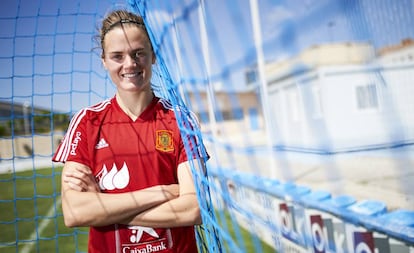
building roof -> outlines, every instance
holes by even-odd
[[[376,55],[373,47],[370,43],[360,42],[339,42],[337,43],[321,44],[312,46],[306,49],[296,56],[286,60],[266,64],[265,69],[266,74],[268,77],[280,75],[282,73],[286,73],[290,72],[298,66],[310,68],[333,65],[348,65],[366,63],[372,61]]]
[[[25,107],[28,109],[27,113],[32,113],[32,110],[31,105],[24,106],[26,104],[13,102],[14,103],[4,101],[0,101],[0,117],[5,117],[9,118],[13,115],[18,116],[23,116],[25,113]],[[37,107],[33,108],[34,112],[39,112],[47,110],[45,109]]]
[[[396,52],[409,47],[414,47],[414,40],[411,38],[405,38],[407,39],[403,39],[399,44],[396,44],[384,47],[378,50],[378,54],[379,56],[383,56],[388,54]]]

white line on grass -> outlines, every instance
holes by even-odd
[[[37,234],[40,235],[47,226],[49,223],[51,219],[43,219],[38,228],[33,231],[29,238],[32,242],[26,243],[20,252],[21,253],[29,253],[35,244],[37,239]],[[49,217],[55,215],[55,206],[57,210],[57,208],[61,203],[61,199],[59,196],[56,200],[56,204],[52,205],[48,212],[46,216]]]

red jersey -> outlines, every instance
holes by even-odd
[[[73,161],[81,163],[90,167],[103,193],[118,193],[134,191],[157,185],[174,184],[178,183],[177,174],[178,164],[187,161],[187,156],[174,113],[170,104],[163,99],[155,98],[134,122],[122,109],[114,98],[79,111],[72,119],[65,137],[55,153],[53,160],[58,162]],[[129,252],[139,253],[156,252],[197,252],[194,226],[164,229],[116,224],[110,226],[90,228],[88,252],[92,253]]]

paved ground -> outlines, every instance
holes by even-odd
[[[0,174],[30,170],[34,168],[42,168],[51,167],[52,163],[51,158],[45,157],[35,157],[34,159],[30,158],[27,158],[23,159],[23,158],[11,160],[2,160],[0,163]]]
[[[309,186],[312,190],[320,189],[329,191],[334,196],[345,194],[353,195],[357,200],[369,199],[382,201],[386,203],[389,210],[401,208],[414,210],[414,145],[398,148],[327,155],[308,154],[293,152],[273,151],[272,155],[264,148],[252,150],[248,152],[237,151],[230,153],[223,150],[217,152],[220,156],[214,158],[211,162],[219,161],[222,165],[244,171],[284,181],[291,181],[304,186]]]

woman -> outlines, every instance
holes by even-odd
[[[62,205],[65,223],[68,227],[83,226],[90,226],[88,252],[198,252],[194,234],[194,225],[201,223],[200,212],[191,170],[189,164],[194,158],[194,164],[204,164],[200,161],[208,157],[196,151],[193,157],[187,157],[174,113],[168,102],[155,96],[151,88],[152,65],[156,60],[149,37],[142,18],[124,10],[118,10],[110,13],[103,21],[100,33],[100,40],[102,51],[102,62],[118,90],[113,98],[79,111],[72,119],[65,137],[55,153],[53,161],[64,162],[62,174]],[[190,137],[193,150],[203,150],[202,144]],[[189,122],[195,122],[188,115]],[[186,115],[183,109],[182,114]]]

